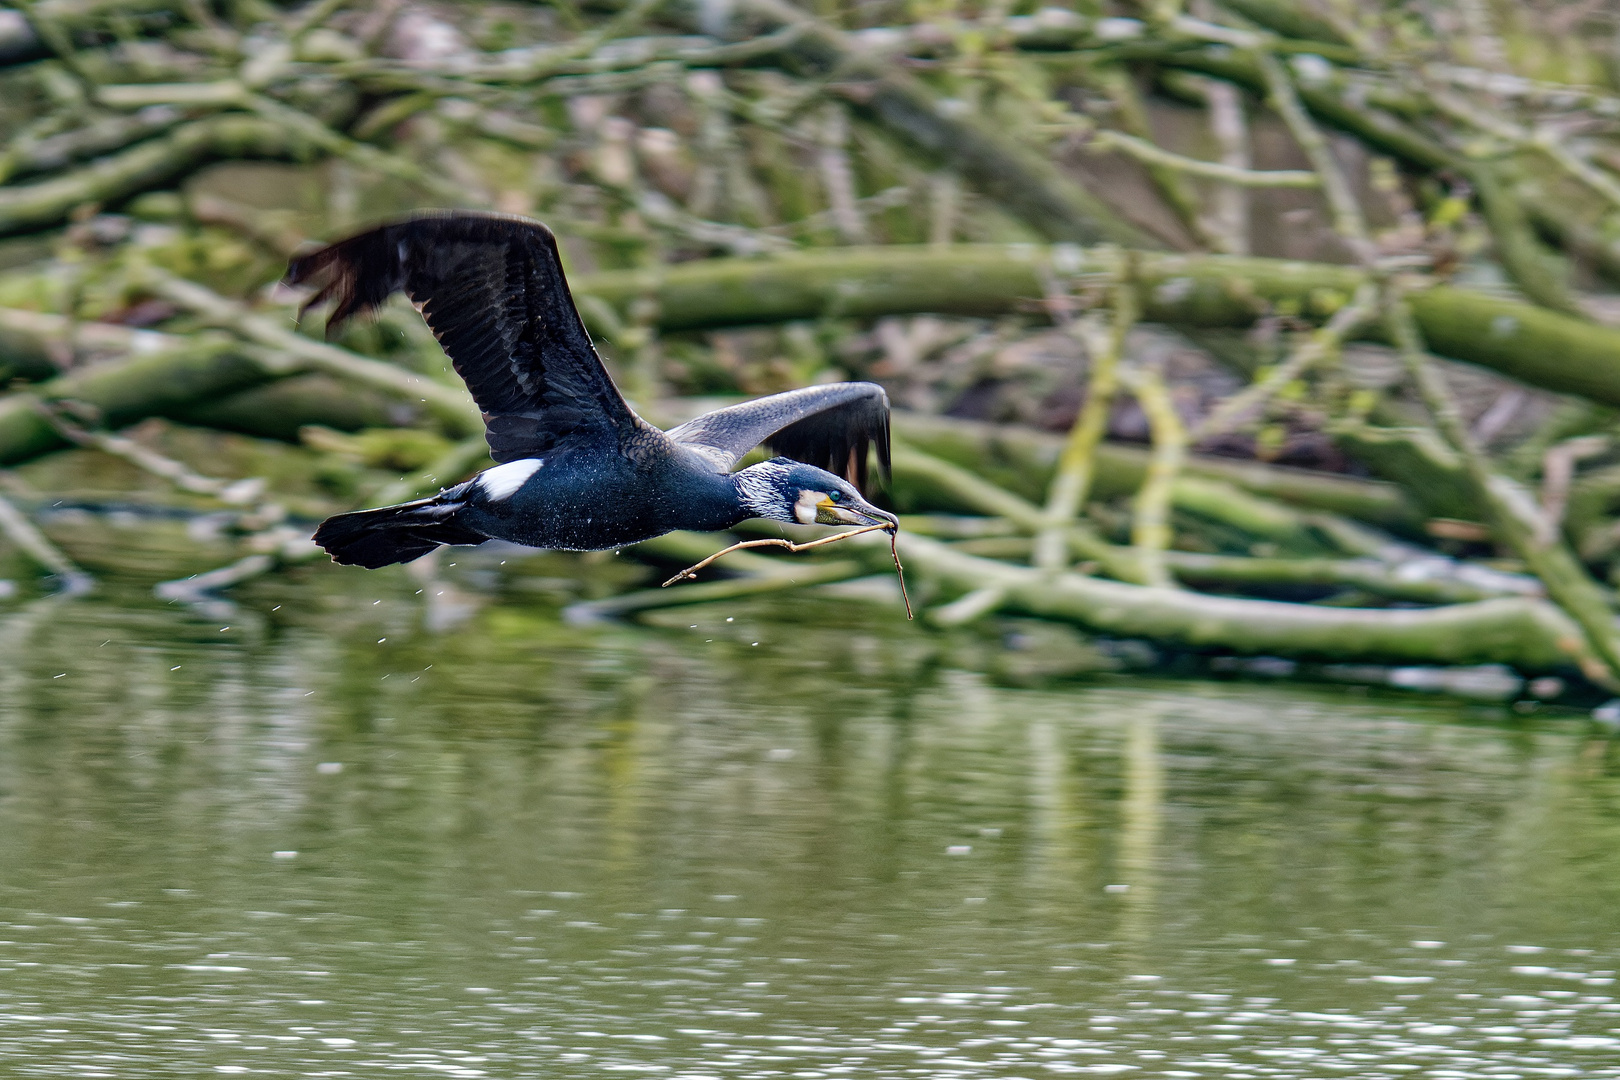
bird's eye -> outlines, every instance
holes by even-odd
[[[839,501],[841,493],[835,491],[827,493],[827,496],[829,500],[835,503]]]

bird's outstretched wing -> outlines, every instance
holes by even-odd
[[[426,214],[376,228],[292,259],[285,282],[317,289],[299,313],[329,301],[334,304],[327,326],[328,337],[349,318],[373,313],[394,291],[403,291],[421,312],[483,412],[493,458],[502,462],[542,454],[575,434],[618,435],[621,439],[651,430],[630,409],[607,374],[574,307],[550,229],[537,222],[508,215],[457,211]]]
[[[719,472],[728,472],[749,451],[762,442],[777,454],[826,469],[866,489],[868,448],[876,445],[880,471],[886,480],[890,469],[890,423],[888,398],[882,387],[869,382],[848,382],[815,386],[778,394],[711,412],[668,431],[670,438],[705,457]]]

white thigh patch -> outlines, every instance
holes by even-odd
[[[502,501],[511,497],[543,465],[543,459],[522,459],[495,466],[479,474],[475,482],[481,492],[491,501]]]

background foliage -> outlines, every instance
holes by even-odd
[[[0,399],[1,516],[20,593],[118,578],[206,608],[259,575],[324,573],[306,536],[321,515],[434,490],[487,464],[476,416],[429,335],[404,304],[328,345],[295,324],[277,281],[290,251],[418,206],[470,206],[541,217],[562,237],[578,300],[620,383],[648,416],[672,423],[714,399],[848,377],[883,381],[900,410],[893,502],[907,514],[902,552],[934,624],[957,627],[1017,611],[1180,652],[1337,664],[1506,665],[1552,696],[1620,686],[1612,577],[1617,553],[1620,221],[1620,25],[1606,4],[1280,0],[1100,5],[833,3],[466,4],[35,0],[0,14],[0,365],[11,387]],[[718,579],[670,590],[644,587],[721,545],[677,534],[626,552],[635,562],[483,551],[415,566],[429,585],[486,562],[478,588],[525,591],[576,620],[863,578],[880,571],[887,552],[852,541],[814,564],[737,556]]]

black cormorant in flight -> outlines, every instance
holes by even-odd
[[[543,548],[590,550],[616,548],[676,530],[723,530],[753,516],[800,524],[895,526],[897,520],[862,497],[868,450],[875,443],[882,472],[889,466],[889,404],[883,388],[868,382],[845,382],[790,391],[715,411],[664,432],[636,415],[610,380],[574,307],[551,231],[540,223],[513,216],[456,211],[427,214],[375,228],[292,260],[285,281],[316,289],[301,311],[331,300],[328,335],[351,317],[372,313],[395,291],[403,291],[421,312],[483,413],[494,466],[432,498],[329,517],[313,537],[337,562],[373,568],[411,561],[445,544],[477,544],[492,538]],[[736,462],[761,442],[781,456],[732,473]]]

